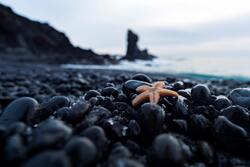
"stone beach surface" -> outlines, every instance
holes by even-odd
[[[168,166],[187,167],[239,167],[250,166],[250,110],[250,82],[242,81],[218,79],[214,80],[201,80],[166,74],[144,74],[133,72],[105,70],[79,70],[65,69],[55,65],[47,65],[5,62],[1,61],[0,76],[0,166],[45,167],[43,166],[84,167],[98,166],[103,167],[136,167],[151,166],[164,167]],[[147,103],[134,107],[130,104],[137,94],[136,87],[143,85],[150,85],[157,80],[166,82],[166,88],[178,92],[179,97],[162,97],[158,104]]]

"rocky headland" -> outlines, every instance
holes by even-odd
[[[98,54],[94,52],[90,49],[83,49],[79,47],[74,46],[66,35],[50,26],[49,24],[37,22],[24,17],[17,14],[10,8],[0,4],[0,57],[5,60],[22,62],[26,62],[53,63],[59,64],[62,63],[93,64],[115,64],[120,62],[116,55]],[[127,52],[123,59],[131,60],[132,61],[138,59],[150,60],[154,57],[146,52],[148,50],[140,50],[137,45],[138,36],[129,29],[127,36]]]

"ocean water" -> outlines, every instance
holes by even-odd
[[[181,75],[193,77],[204,78],[208,79],[211,78],[225,78],[241,80],[250,80],[250,56],[206,56],[200,56],[162,56],[152,61],[148,61],[138,60],[134,62],[127,61],[123,61],[117,65],[91,65],[71,64],[67,64],[63,65],[63,68],[90,69],[105,69],[122,70],[143,72],[162,73]]]

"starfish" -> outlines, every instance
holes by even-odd
[[[161,97],[170,96],[178,96],[178,93],[174,91],[164,88],[165,87],[165,83],[162,81],[158,81],[154,83],[153,83],[152,87],[145,85],[140,86],[136,88],[136,91],[140,93],[138,96],[137,96],[132,100],[132,104],[133,106],[137,106],[143,102],[148,101],[150,101],[152,103],[158,103]]]

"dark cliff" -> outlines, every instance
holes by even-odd
[[[64,33],[58,31],[46,23],[42,23],[35,21],[30,20],[14,13],[11,8],[5,6],[0,4],[0,56],[9,59],[27,61],[43,61],[53,63],[58,63],[77,62],[97,64],[114,63],[116,62],[115,58],[111,56],[107,55],[100,55],[95,53],[91,50],[87,50],[76,47],[72,45],[70,41]]]

